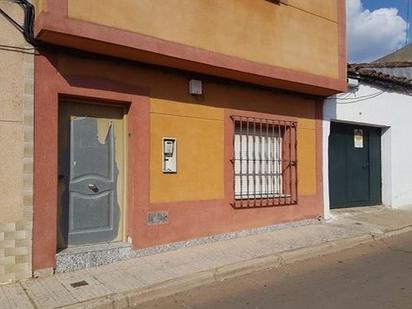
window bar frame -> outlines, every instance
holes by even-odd
[[[288,175],[288,162],[287,158],[288,142],[288,132],[286,122],[283,122],[282,126],[284,138],[283,147],[283,158],[282,156],[283,164],[283,169],[284,173],[283,180],[286,180]],[[288,184],[287,181],[283,181],[283,187],[282,198],[284,199],[283,204],[287,204],[287,188]]]
[[[256,206],[256,163],[256,147],[255,143],[256,129],[256,119],[254,118],[253,124],[254,126],[254,130],[252,138],[253,139],[252,146],[253,147],[252,152],[252,169],[253,187],[253,205]],[[249,139],[249,135],[247,138]]]
[[[281,176],[282,180],[284,179],[284,163],[283,161],[285,156],[284,151],[285,147],[284,146],[285,139],[283,137],[282,142],[282,147],[280,151],[281,155],[281,156],[278,160],[279,168],[279,172]],[[283,197],[284,187],[284,181],[281,181],[283,182],[279,183],[279,200],[281,205],[285,204],[284,203]],[[283,129],[283,125],[280,121],[279,123],[278,134],[281,134],[281,132]],[[280,146],[280,143],[278,143],[278,146]]]
[[[233,123],[233,153],[234,179],[233,183],[234,199],[234,204],[242,208],[247,207],[280,206],[297,204],[298,196],[297,155],[298,144],[297,139],[297,123],[294,121],[278,120],[248,116],[231,116]],[[236,179],[238,177],[238,189],[239,195],[236,194]],[[236,173],[237,160],[239,163],[239,172]],[[244,182],[246,182],[246,190],[244,190]],[[253,193],[250,187],[253,183]],[[236,145],[237,138],[239,144]],[[253,137],[253,141],[249,140]],[[253,176],[253,180],[249,179]],[[258,152],[256,147],[259,147]],[[259,174],[257,171],[259,167]]]
[[[239,137],[240,143],[239,147],[240,147],[239,153],[240,171],[239,175],[240,179],[240,199],[241,205],[239,206],[243,207],[243,147],[242,149],[243,141],[243,127],[242,118],[240,118],[240,132]],[[236,129],[236,123],[235,125],[235,131]]]
[[[275,176],[277,173],[277,163],[278,165],[277,159],[276,152],[278,141],[275,137],[276,135],[275,130],[276,130],[275,123],[276,122],[272,121],[272,136],[273,140],[272,151],[272,172]],[[273,196],[272,197],[272,204],[275,205],[276,201],[275,197],[277,190],[276,177],[272,177]],[[277,127],[278,125],[278,123],[276,123]]]
[[[284,156],[285,162],[285,179],[289,180],[289,170],[290,172],[289,163],[289,152],[288,154],[289,148],[289,136],[290,130],[287,129],[287,123],[284,124],[285,136],[285,146],[284,144],[285,152],[285,158]],[[284,185],[285,187],[284,197],[284,201],[285,205],[287,203],[289,186],[289,182],[287,180]]]
[[[284,152],[285,152],[284,159],[284,174],[285,172],[284,180],[287,176],[288,178],[289,170],[289,163],[288,156],[286,155],[289,148],[288,145],[289,147],[288,133],[289,135],[290,130],[287,130],[287,124],[285,121],[283,125],[284,126],[285,134],[284,132],[285,137]],[[287,195],[288,183],[287,180],[284,184],[285,191],[283,194],[284,200],[284,204],[287,204]]]
[[[249,134],[249,120],[250,119],[246,118],[246,187],[247,199],[248,203],[250,199],[249,192],[249,154],[249,142],[248,138]]]
[[[276,175],[277,167],[277,160],[276,151],[277,143],[276,134],[278,123],[279,122],[271,121],[272,127],[272,136],[273,140],[272,151],[272,174],[273,172],[275,176]],[[273,195],[271,199],[272,205],[276,205],[276,198],[275,198],[277,190],[276,177],[271,178],[273,190]]]
[[[256,171],[255,169],[255,175],[253,176],[259,180],[259,195],[260,197],[259,206],[262,206],[262,133],[261,135],[262,129],[262,122],[259,121],[259,139],[258,137],[259,142],[258,144],[259,148],[258,151],[259,157],[258,159],[256,155],[255,158],[259,164],[259,176]],[[256,135],[252,138],[256,139]],[[255,191],[255,198],[256,196],[256,189]],[[256,122],[256,117],[255,119],[255,124]],[[256,167],[257,163],[255,166]]]
[[[233,194],[236,200],[236,141],[236,122],[233,116],[231,116],[232,124],[232,133],[233,131],[232,138],[232,155],[231,153],[232,160],[234,179],[232,186]]]
[[[289,193],[288,191],[289,204],[291,203],[292,197],[292,183],[293,179],[292,178],[293,176],[292,171],[293,173],[292,152],[292,128],[289,122],[289,130],[288,128],[289,134],[289,159],[289,169]]]
[[[269,203],[269,188],[270,188],[269,184],[270,178],[268,177],[271,177],[269,173],[270,171],[269,164],[271,151],[269,147],[269,121],[270,120],[266,119],[266,149],[267,149],[265,154],[266,160],[265,159],[266,171],[266,177],[265,181],[266,185],[266,204],[268,207]]]
[[[294,169],[295,173],[294,182],[295,193],[294,204],[297,204],[298,200],[298,160],[297,153],[298,147],[297,128],[297,123],[295,122],[293,123],[294,127],[294,132],[295,136],[294,140],[295,144],[295,151],[294,156],[295,154],[294,161]]]

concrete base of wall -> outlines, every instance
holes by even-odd
[[[127,243],[120,242],[108,244],[100,244],[66,249],[60,252],[56,256],[56,272],[66,272],[84,269],[103,265],[134,258],[157,254],[164,252],[176,250],[220,241],[272,232],[283,229],[313,224],[319,222],[320,218],[294,222],[290,223],[280,224],[228,233],[199,238],[186,241],[176,242],[138,250],[132,250],[131,245]]]
[[[54,274],[55,272],[53,268],[47,268],[45,269],[37,270],[33,272],[33,277],[36,278],[42,278],[50,276]]]

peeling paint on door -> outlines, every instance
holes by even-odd
[[[107,138],[111,130],[113,122],[112,120],[97,119],[97,139],[100,144],[106,144],[107,140]]]

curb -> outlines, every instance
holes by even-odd
[[[116,309],[127,308],[134,306],[159,298],[165,297],[201,286],[237,277],[264,270],[277,268],[281,266],[333,253],[352,248],[359,245],[386,238],[412,231],[412,225],[397,229],[385,231],[381,233],[373,233],[324,243],[316,245],[283,252],[281,253],[264,256],[227,265],[201,272],[193,273],[177,279],[173,279],[145,288],[141,288],[122,293],[118,293],[68,306],[60,307],[70,309]]]
[[[372,235],[376,238],[374,239],[383,239],[389,237],[395,236],[401,234],[412,231],[412,225],[408,225],[397,229],[387,230],[382,233],[383,234],[377,235]]]

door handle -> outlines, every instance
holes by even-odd
[[[99,191],[98,187],[94,184],[88,184],[88,186],[89,190],[90,190],[95,193],[97,193]]]

